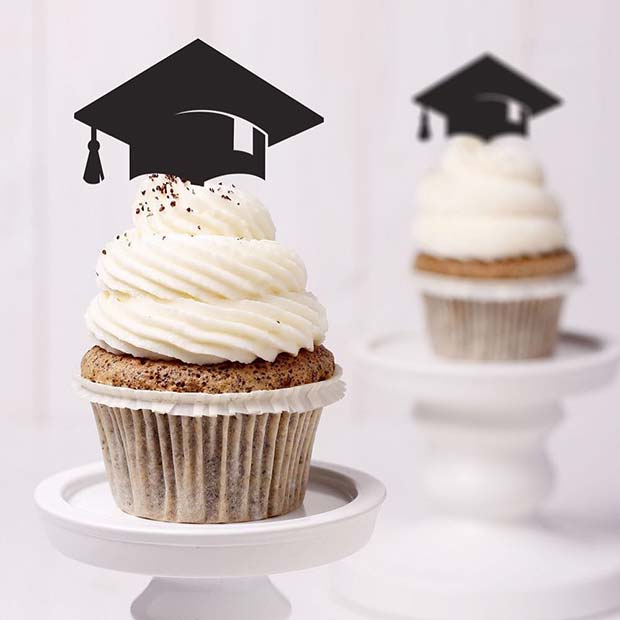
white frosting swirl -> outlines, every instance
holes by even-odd
[[[304,291],[306,284],[306,273],[304,265],[296,254],[274,241],[267,240],[241,239],[203,235],[193,237],[176,233],[164,235],[145,234],[138,230],[132,230],[106,246],[106,255],[101,255],[97,265],[98,281],[107,289],[132,295],[146,294],[163,299],[190,298],[206,302],[219,299],[252,299],[270,295]]]
[[[134,228],[118,236],[104,248],[97,264],[98,285],[103,289],[91,303],[86,314],[86,323],[91,332],[107,350],[158,359],[178,359],[186,363],[209,364],[225,361],[251,362],[257,358],[273,361],[280,352],[297,354],[301,348],[311,349],[323,341],[327,327],[325,311],[313,295],[305,291],[307,277],[304,265],[296,254],[274,241],[275,230],[268,212],[260,202],[237,188],[220,183],[197,187],[168,176],[150,175],[140,189],[134,209]]]
[[[473,259],[490,260],[546,253],[566,247],[566,235],[557,202],[545,188],[542,170],[528,149],[524,139],[516,137],[502,137],[487,143],[472,136],[457,136],[450,140],[437,169],[429,173],[421,182],[418,189],[418,208],[414,224],[414,235],[419,251],[432,255],[463,260]]]
[[[140,189],[133,208],[133,222],[137,230],[155,233],[179,233],[189,235],[219,235],[229,237],[241,237],[249,239],[275,239],[275,229],[268,210],[254,197],[233,185],[226,185],[220,182],[207,184],[203,187],[184,183],[176,177],[159,175],[149,175],[146,181]]]

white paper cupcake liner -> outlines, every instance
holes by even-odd
[[[521,299],[502,301],[484,301],[455,298],[451,299],[424,293],[427,326],[434,351],[441,356],[458,359],[481,361],[507,361],[546,357],[552,355],[557,339],[559,319],[563,300],[562,296],[534,299]]]
[[[92,403],[102,404],[111,407],[139,410],[148,409],[158,413],[187,416],[213,416],[222,415],[279,413],[283,411],[291,413],[300,413],[327,406],[343,398],[346,387],[342,377],[342,369],[337,366],[334,376],[327,380],[309,384],[274,390],[261,390],[245,393],[227,393],[223,394],[189,393],[166,391],[141,390],[96,383],[80,377],[75,378],[75,386],[78,394]]]
[[[491,280],[449,276],[415,271],[415,284],[422,292],[436,297],[482,301],[509,301],[556,298],[567,295],[573,288],[579,284],[579,278],[574,274],[569,274],[550,277],[528,278],[495,279]]]
[[[79,378],[76,383],[79,394],[90,402],[95,416],[108,478],[114,498],[120,509],[132,515],[162,521],[194,523],[225,523],[255,520],[286,514],[300,506],[305,494],[315,433],[323,408],[342,398],[346,389],[338,367],[332,379],[311,384],[276,390],[223,394],[184,393],[137,390],[99,384]]]
[[[270,413],[263,415],[178,416],[92,403],[99,434],[108,478],[115,501],[120,509],[132,515],[161,521],[191,523],[227,523],[257,520],[288,513],[302,505],[307,484],[313,443],[321,409],[300,413]]]

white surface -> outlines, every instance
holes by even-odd
[[[609,611],[620,604],[620,525],[606,529],[597,524],[543,516],[542,505],[552,490],[554,478],[546,447],[549,435],[562,417],[560,397],[600,387],[613,378],[620,358],[617,344],[605,339],[573,333],[561,335],[556,355],[548,360],[513,363],[468,363],[440,360],[430,354],[421,338],[392,335],[374,339],[360,351],[362,364],[373,367],[379,381],[399,380],[419,402],[416,412],[418,427],[427,441],[427,457],[419,468],[421,486],[435,515],[399,527],[371,542],[369,547],[343,564],[336,572],[336,592],[352,604],[367,610],[429,620],[482,620],[500,618],[507,620],[560,620]]]
[[[380,482],[365,473],[347,468],[324,464],[311,466],[307,495],[301,508],[281,517],[261,521],[235,524],[201,525],[166,523],[146,520],[125,514],[116,507],[106,480],[103,463],[96,463],[56,474],[42,482],[35,491],[35,498],[52,544],[66,556],[85,563],[111,569],[157,576],[134,604],[132,610],[134,617],[140,620],[166,618],[166,611],[176,609],[178,617],[197,619],[212,617],[211,598],[221,620],[246,618],[253,605],[273,606],[270,617],[288,617],[287,606],[267,579],[236,579],[293,571],[329,563],[352,554],[366,544],[373,530],[378,511],[385,497],[385,488]],[[268,617],[266,609],[257,609],[258,617]],[[247,598],[239,599],[242,592],[247,593]]]

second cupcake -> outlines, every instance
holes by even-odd
[[[498,138],[487,143],[475,137],[459,136],[451,139],[437,169],[428,174],[420,183],[414,236],[418,251],[415,263],[417,280],[423,296],[430,339],[435,352],[446,357],[474,360],[516,360],[549,356],[553,352],[557,337],[560,313],[565,296],[575,283],[576,261],[567,244],[567,238],[557,203],[545,188],[541,168],[533,158],[524,140],[517,137]]]

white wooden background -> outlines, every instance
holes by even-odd
[[[81,179],[87,153],[88,128],[73,120],[73,112],[198,36],[325,116],[323,125],[268,150],[268,181],[246,180],[272,211],[280,239],[300,252],[308,267],[311,288],[328,307],[331,327],[328,342],[347,372],[351,394],[322,424],[317,449],[319,456],[367,468],[389,483],[392,507],[412,492],[395,459],[399,451],[407,458],[417,450],[413,431],[378,442],[372,422],[382,421],[384,394],[363,395],[351,352],[364,333],[382,328],[419,325],[420,313],[410,280],[410,230],[416,181],[437,155],[443,140],[422,144],[415,141],[418,113],[410,103],[411,95],[482,52],[492,51],[563,97],[566,105],[534,122],[531,142],[546,166],[549,182],[562,200],[585,283],[570,299],[565,324],[619,335],[620,214],[618,161],[620,93],[620,3],[614,0],[585,2],[520,0],[157,0],[88,2],[83,0],[2,0],[0,20],[0,98],[2,150],[0,161],[0,321],[3,348],[0,357],[0,487],[20,508],[0,515],[0,540],[7,569],[0,578],[0,600],[9,606],[6,617],[30,618],[119,617],[112,606],[138,590],[135,580],[81,567],[48,550],[30,507],[32,485],[47,472],[97,458],[97,439],[86,407],[72,394],[71,379],[89,342],[81,317],[95,289],[94,265],[102,244],[130,224],[127,146],[100,134],[105,182],[89,187]],[[551,446],[561,471],[558,495],[567,503],[620,519],[617,446],[620,442],[619,387],[571,401],[569,418]],[[45,585],[32,588],[19,575],[46,575]],[[358,429],[355,442],[342,436]],[[336,614],[317,612],[314,617],[342,617]],[[407,412],[408,402],[392,405]]]
[[[261,2],[178,0],[83,2],[76,0],[6,2],[2,20],[3,134],[0,270],[5,287],[0,311],[5,347],[1,362],[4,401],[23,416],[64,416],[81,408],[70,392],[69,379],[88,343],[81,316],[95,290],[94,265],[101,244],[129,224],[128,146],[101,135],[105,183],[90,187],[81,181],[89,129],[73,120],[73,112],[197,36],[202,38],[326,116],[326,124],[268,150],[268,183],[247,180],[271,209],[282,240],[298,250],[307,262],[311,287],[327,305],[331,320],[330,342],[344,360],[363,329],[391,324],[413,325],[419,314],[409,278],[410,230],[416,180],[436,155],[442,140],[420,145],[415,139],[417,115],[409,96],[478,54],[489,49],[563,96],[567,104],[534,122],[531,141],[547,166],[549,181],[563,201],[586,284],[573,298],[567,312],[568,323],[617,332],[620,297],[614,278],[620,256],[617,181],[620,93],[618,86],[620,4],[612,0],[583,2],[516,0],[493,1],[265,0]]]

